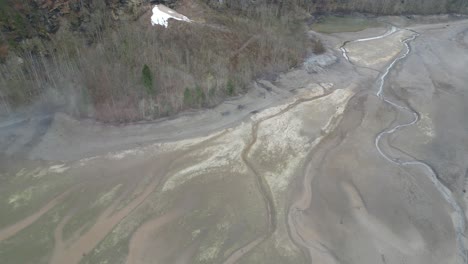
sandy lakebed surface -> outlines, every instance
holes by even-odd
[[[326,54],[312,60],[320,65],[321,61],[334,62],[320,67],[299,67],[270,80],[257,80],[246,95],[227,101],[217,107],[151,123],[116,126],[100,124],[90,120],[76,120],[63,114],[12,119],[0,121],[0,263],[103,263],[324,263],[394,264],[411,263],[468,263],[466,239],[468,156],[468,20],[443,16],[413,19],[398,17],[375,18],[379,22],[364,30],[360,19],[358,32],[327,33],[309,32],[320,36],[329,50]]]

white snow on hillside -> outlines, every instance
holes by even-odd
[[[156,25],[160,25],[166,27],[168,26],[168,21],[170,18],[181,21],[190,22],[192,22],[187,17],[163,5],[155,5],[152,11],[153,14],[151,18],[151,22],[153,26]]]

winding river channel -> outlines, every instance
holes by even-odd
[[[466,83],[465,69],[468,63],[461,53],[468,45],[467,24],[443,24],[405,28],[389,25],[387,30],[375,28],[368,31],[323,36],[324,43],[335,48],[322,56],[333,56],[334,65],[313,74],[302,66],[278,77],[275,81],[259,80],[246,95],[230,100],[215,108],[154,123],[116,127],[73,119],[65,115],[17,119],[0,124],[0,144],[15,153],[34,153],[21,160],[0,160],[6,171],[0,171],[2,217],[0,223],[0,263],[125,263],[129,264],[156,263],[310,263],[317,264],[360,263],[433,263],[468,264],[468,241],[464,235],[466,224],[463,200],[444,183],[445,176],[451,184],[465,171],[466,148],[460,156],[455,148],[467,139],[465,116],[468,104],[459,88]],[[392,145],[393,138],[399,132],[417,125],[419,129],[410,136]],[[392,94],[393,79],[418,102]],[[381,30],[378,36],[345,41],[363,36],[374,30]],[[419,151],[420,157],[405,152],[408,148]],[[436,81],[445,81],[449,88],[437,87]],[[397,148],[413,137],[416,142]],[[429,77],[434,85],[426,88]]]
[[[423,170],[439,192],[454,211],[452,219],[456,235],[458,251],[461,263],[468,264],[467,251],[464,240],[465,219],[463,211],[451,192],[440,180],[435,170],[428,164],[408,155],[400,157],[394,157],[383,149],[383,144],[387,137],[406,127],[414,125],[420,121],[420,114],[409,106],[391,100],[385,96],[384,90],[388,76],[397,63],[405,59],[412,51],[410,43],[421,35],[415,31],[391,26],[384,34],[374,37],[365,38],[344,42],[340,48],[342,55],[348,62],[357,67],[368,68],[364,66],[357,65],[350,59],[346,45],[350,43],[371,41],[384,38],[405,30],[411,32],[411,36],[401,40],[404,49],[384,70],[379,76],[376,82],[377,89],[376,96],[396,110],[412,116],[411,121],[390,126],[379,133],[375,138],[375,147],[383,158],[396,165],[403,168],[415,167]],[[251,138],[242,153],[242,160],[256,178],[257,187],[263,197],[268,217],[268,228],[267,233],[244,245],[232,253],[225,259],[224,264],[236,263],[242,257],[273,235],[277,228],[277,215],[271,191],[269,185],[256,169],[249,159],[249,153],[257,141],[257,131],[262,122],[282,114],[302,103],[311,101],[329,95],[332,91],[325,91],[322,95],[310,98],[302,98],[290,104],[283,110],[276,114],[262,118],[252,124]],[[291,239],[301,248],[309,252],[309,258],[313,255],[312,251],[319,252],[323,260],[329,260],[333,262],[339,262],[337,257],[325,244],[303,236],[300,225],[297,221],[298,215],[310,205],[311,194],[310,185],[311,179],[306,176],[303,183],[304,190],[303,197],[291,205],[287,218]],[[309,175],[313,167],[318,166],[317,161],[308,163],[304,170],[304,175]],[[390,144],[385,144],[390,147]]]
[[[384,139],[404,128],[416,124],[420,119],[420,114],[415,110],[408,106],[402,105],[387,98],[384,93],[387,77],[396,64],[404,59],[411,53],[412,49],[409,43],[416,39],[420,34],[414,31],[410,30],[413,35],[401,41],[405,47],[405,51],[388,65],[383,73],[379,76],[378,83],[378,89],[376,94],[383,102],[392,106],[395,110],[409,113],[413,118],[410,122],[399,124],[386,128],[377,135],[375,139],[375,146],[382,157],[400,167],[419,167],[425,170],[426,174],[439,192],[450,205],[454,211],[454,215],[452,218],[456,234],[458,250],[462,263],[468,264],[468,252],[464,240],[465,220],[463,211],[451,192],[439,179],[437,172],[428,163],[416,159],[412,157],[408,158],[394,157],[384,151],[381,146]],[[346,44],[354,42],[358,42],[369,41],[384,38],[396,32],[409,29],[402,29],[392,26],[387,32],[379,36],[354,40],[345,42],[340,48],[343,56],[347,61],[358,67],[350,59],[346,48]]]
[[[264,235],[259,237],[231,253],[223,263],[224,264],[229,264],[236,263],[238,260],[257,246],[273,235],[277,228],[277,217],[278,217],[275,206],[272,192],[266,180],[257,170],[254,165],[249,159],[249,154],[251,151],[253,146],[257,143],[258,135],[258,129],[262,123],[285,113],[303,103],[314,101],[332,94],[333,90],[328,90],[322,87],[323,93],[319,95],[308,98],[301,98],[296,100],[277,113],[262,118],[252,123],[251,136],[250,140],[242,152],[241,156],[244,163],[255,177],[257,187],[263,198],[268,218],[267,223],[267,233]]]

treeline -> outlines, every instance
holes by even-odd
[[[109,122],[123,122],[150,119],[173,115],[183,110],[215,106],[228,97],[244,92],[248,83],[265,73],[282,71],[300,63],[306,54],[312,51],[324,52],[320,42],[306,37],[302,16],[315,12],[369,12],[379,14],[395,14],[412,13],[423,14],[453,12],[468,12],[468,1],[464,0],[253,0],[200,0],[197,13],[203,13],[203,22],[188,23],[172,21],[167,29],[150,26],[148,14],[137,21],[116,19],[116,9],[110,7],[127,1],[106,0],[66,1],[71,11],[61,11],[64,15],[60,29],[55,33],[52,27],[50,33],[33,34],[17,41],[16,32],[30,32],[29,17],[34,21],[42,16],[26,16],[20,12],[27,9],[24,5],[6,6],[10,1],[0,0],[0,9],[5,14],[16,14],[9,17],[3,15],[0,24],[9,31],[0,35],[0,116],[13,111],[17,108],[39,102],[48,105],[61,107],[70,114],[81,117],[89,117]],[[131,14],[141,14],[147,0],[132,1]],[[8,12],[13,9],[21,13]]]
[[[209,0],[203,0],[210,5],[217,8],[224,8],[241,10],[247,12],[257,9],[258,6],[269,5],[275,5],[279,7],[278,13],[285,12],[292,10],[305,10],[312,13],[345,12],[363,12],[384,15],[415,14],[419,14],[424,15],[429,14],[452,13],[468,13],[468,0],[233,0],[229,1]]]
[[[243,92],[250,81],[267,72],[283,71],[300,63],[302,59],[312,48],[314,42],[307,38],[304,25],[295,18],[287,16],[278,17],[275,8],[262,8],[262,14],[254,17],[237,14],[233,12],[215,12],[206,6],[203,23],[188,23],[171,21],[168,28],[152,27],[147,16],[138,21],[115,21],[102,0],[100,4],[95,4],[86,34],[77,34],[63,28],[48,40],[37,38],[30,39],[21,44],[24,51],[17,57],[13,56],[0,66],[0,110],[4,114],[18,107],[41,101],[46,104],[60,106],[69,113],[81,117],[89,117],[108,122],[124,122],[149,119],[172,115],[182,110],[214,106],[226,98]]]

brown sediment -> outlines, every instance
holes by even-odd
[[[29,226],[54,207],[75,188],[71,188],[53,199],[38,211],[24,219],[15,224],[0,230],[0,241],[3,241],[13,236],[25,228]]]
[[[69,263],[70,264],[79,263],[83,256],[92,251],[98,244],[102,240],[111,232],[113,228],[117,225],[127,216],[146,201],[149,196],[167,179],[167,173],[172,165],[177,159],[173,159],[162,173],[163,177],[158,177],[153,174],[153,179],[145,189],[139,195],[123,208],[117,211],[116,208],[123,197],[117,200],[100,215],[91,228],[82,235],[73,234],[66,242],[63,238],[63,228],[73,215],[67,215],[56,228],[55,233],[55,246],[50,263],[57,264]],[[187,153],[189,153],[202,146],[207,142],[214,140],[224,135],[226,130],[197,144]]]
[[[301,217],[304,211],[310,207],[312,200],[312,192],[311,187],[314,176],[322,170],[321,166],[331,151],[337,148],[346,139],[347,135],[362,123],[365,114],[362,105],[369,91],[362,89],[357,92],[349,101],[341,118],[334,129],[322,139],[318,145],[314,149],[310,151],[306,158],[306,162],[302,174],[302,180],[300,196],[293,201],[289,208],[287,218],[288,232],[293,242],[298,246],[306,250],[311,258],[320,263],[340,263],[336,256],[325,243],[321,242],[319,237],[311,230],[301,224]],[[351,63],[357,67],[362,68],[367,68],[355,64]]]
[[[316,149],[314,149],[313,157],[308,157],[309,161],[305,167],[303,174],[303,176],[301,196],[290,206],[287,218],[288,233],[292,241],[298,246],[305,249],[307,251],[310,258],[314,257],[320,261],[320,263],[338,263],[336,258],[332,252],[331,253],[325,244],[321,243],[317,236],[310,230],[301,225],[298,219],[302,214],[303,211],[309,208],[312,198],[311,183],[315,174],[314,171],[318,169],[325,158],[330,151],[340,145],[345,136],[339,136],[336,130],[335,132],[325,137]],[[312,156],[312,152],[310,152],[308,156]]]
[[[314,260],[320,263],[339,263],[338,259],[328,246],[321,242],[315,233],[302,225],[299,218],[310,206],[312,201],[312,192],[311,187],[314,176],[321,170],[321,166],[331,151],[337,148],[343,141],[346,138],[347,134],[361,124],[364,116],[362,106],[362,102],[367,96],[367,90],[362,90],[351,97],[340,119],[336,120],[337,124],[319,143],[315,148],[310,150],[305,160],[306,160],[303,170],[301,173],[302,179],[300,186],[300,196],[289,206],[287,218],[288,233],[291,239],[298,247],[306,250],[310,258],[314,257]],[[353,122],[348,121],[353,119]]]
[[[358,189],[352,183],[346,182],[342,183],[342,187],[349,199],[350,204],[354,214],[359,223],[380,240],[385,241],[406,254],[413,254],[425,248],[425,243],[420,233],[415,231],[408,231],[404,239],[401,238],[385,225],[379,221],[379,220],[368,213],[367,209],[362,196]]]
[[[329,95],[335,90],[327,90],[322,87],[323,93],[319,95],[308,98],[299,98],[279,112],[275,114],[264,117],[252,123],[251,135],[250,142],[248,142],[241,155],[243,161],[255,177],[256,181],[257,187],[264,200],[268,218],[268,224],[267,233],[259,237],[236,250],[227,257],[223,263],[228,264],[235,263],[246,254],[270,237],[275,232],[277,225],[277,217],[272,192],[266,180],[260,173],[258,173],[255,167],[248,158],[250,151],[257,141],[258,130],[262,122],[281,115],[289,111],[302,103],[309,102]]]
[[[441,259],[452,263],[450,256],[456,253],[452,227],[446,205],[425,179],[419,179],[431,168],[408,162],[419,158],[430,160],[439,158],[420,153],[414,146],[427,136],[418,136],[419,131],[406,131],[412,137],[382,136],[381,148],[398,162],[412,167],[407,173],[401,168],[387,163],[376,151],[373,140],[378,132],[391,123],[392,128],[408,118],[381,104],[377,97],[370,96],[374,75],[360,66],[343,68],[338,64],[339,73],[345,74],[345,70],[353,69],[363,76],[349,81],[354,90],[346,95],[347,103],[342,102],[317,113],[313,112],[339,93],[323,99],[319,104],[311,103],[299,112],[292,109],[303,100],[308,100],[305,95],[255,116],[232,135],[228,129],[221,140],[212,141],[214,137],[209,138],[205,147],[198,141],[169,148],[175,152],[166,152],[166,148],[157,151],[162,155],[154,158],[152,153],[144,158],[136,157],[129,162],[122,157],[118,168],[125,168],[125,172],[106,169],[107,162],[99,166],[102,177],[95,175],[94,167],[90,166],[92,178],[83,194],[103,191],[101,187],[120,182],[123,187],[109,195],[105,195],[108,199],[98,205],[106,205],[91,222],[82,223],[78,230],[69,235],[68,229],[88,199],[81,200],[66,209],[55,231],[57,259],[52,263],[68,263],[79,262],[82,254],[88,253],[100,255],[115,252],[114,248],[101,248],[99,243],[115,236],[111,230],[129,220],[136,225],[117,238],[129,246],[127,264],[162,262],[167,263],[186,263],[203,262],[220,257],[223,263],[256,262],[278,255],[272,262],[289,263],[301,253],[291,247],[293,242],[309,258],[300,262],[329,264],[344,263],[374,263],[398,261],[402,255],[408,263],[441,263]],[[172,229],[180,221],[190,224],[192,215],[184,215],[189,211],[177,202],[180,195],[193,201],[193,196],[183,192],[168,192],[163,195],[164,203],[155,194],[166,191],[164,181],[174,179],[174,186],[192,191],[192,178],[201,174],[217,162],[204,163],[207,157],[224,157],[225,152],[210,156],[211,150],[226,144],[234,138],[243,142],[232,149],[236,163],[220,163],[220,168],[228,170],[242,166],[242,176],[254,181],[247,181],[249,196],[253,184],[255,196],[241,197],[245,208],[252,206],[255,217],[246,228],[231,225],[230,219],[250,216],[223,211],[225,204],[199,202],[193,210],[206,209],[211,213],[200,215],[209,222],[196,218],[203,225],[190,236],[189,229]],[[270,176],[270,165],[283,157],[283,151],[270,152],[274,159],[262,151],[261,143],[273,147],[281,140],[288,142],[289,138],[268,125],[271,121],[286,121],[290,118],[302,120],[294,129],[307,144],[295,152],[295,164],[284,162],[288,167],[287,175],[272,168],[271,172],[276,178]],[[218,222],[218,214],[229,218],[222,231],[227,237],[211,245],[210,250],[205,250],[213,236],[204,237],[206,226]],[[214,192],[209,178],[204,177],[195,193],[206,192],[209,198],[228,197],[220,192],[233,187],[220,182]],[[402,85],[403,97],[396,90],[392,97],[397,102],[418,106],[427,104],[411,100],[423,90],[419,87],[413,93]],[[440,78],[429,69],[435,87],[438,81],[450,77],[450,72]],[[455,82],[453,90],[445,89],[445,96],[461,94]],[[459,29],[454,29],[453,36],[457,35],[458,41],[468,41]],[[451,130],[444,126],[447,135],[457,136],[458,127]],[[325,75],[313,75],[311,82],[323,81]],[[148,177],[128,177],[136,173],[146,172]],[[245,190],[233,190],[233,196],[246,194]],[[331,118],[327,118],[336,105],[340,109]],[[340,80],[330,79],[339,88],[344,88]],[[131,209],[133,201],[141,198],[142,202]],[[316,122],[328,121],[326,127],[319,127]],[[149,220],[140,218],[141,214],[154,217]],[[98,180],[105,184],[90,188]],[[276,179],[284,180],[279,190]],[[415,144],[400,140],[410,140],[415,136]],[[452,37],[453,47],[461,48]],[[51,216],[53,209],[39,221]],[[183,170],[188,162],[191,170]],[[135,210],[152,207],[150,211]],[[444,150],[439,141],[435,146]],[[431,89],[427,89],[429,104]],[[404,80],[414,81],[403,74]],[[244,205],[253,199],[255,204]],[[207,201],[204,196],[196,201]],[[292,197],[292,202],[282,201]],[[423,44],[430,47],[430,40]],[[148,207],[141,206],[146,200]],[[458,121],[464,116],[455,116]],[[420,74],[418,70],[409,74]],[[153,193],[144,198],[146,192]],[[455,65],[465,62],[461,59]],[[461,172],[463,163],[459,162]],[[309,87],[304,85],[297,89]]]
[[[292,241],[299,247],[303,249],[308,253],[311,262],[317,262],[327,264],[341,263],[330,247],[320,240],[320,237],[312,230],[302,225],[301,219],[302,213],[310,207],[312,200],[312,194],[311,185],[314,177],[321,169],[321,165],[331,151],[339,146],[346,137],[346,135],[362,122],[364,114],[362,108],[358,102],[366,96],[367,91],[362,90],[352,97],[347,105],[345,110],[337,124],[330,133],[326,135],[314,149],[310,151],[306,158],[306,162],[302,174],[301,195],[293,201],[288,210],[287,221],[288,233]],[[345,52],[343,56],[353,65],[360,68],[372,69],[368,67],[357,65],[348,59],[345,46],[349,42],[345,42],[340,49]],[[355,121],[350,124],[349,120]]]
[[[146,248],[145,247],[150,240],[150,236],[156,232],[160,228],[178,218],[183,215],[184,211],[182,210],[174,210],[156,218],[146,222],[136,230],[133,234],[129,244],[129,253],[127,257],[126,264],[132,264],[145,263],[141,259]]]
[[[321,227],[327,225],[320,223],[310,223],[321,216],[310,216],[317,212],[313,204],[318,205],[312,200],[311,186],[313,178],[320,174],[323,180],[332,168],[325,167],[324,162],[331,164],[335,154],[327,154],[344,142],[346,148],[353,146],[349,139],[354,139],[346,135],[352,131],[345,123],[355,119],[344,116],[339,126],[318,145],[313,154],[308,157],[303,176],[300,180],[302,190],[289,209],[288,222],[291,237],[295,243],[309,250],[313,263],[341,263],[345,260],[351,263],[377,263],[364,261],[362,257],[353,260],[340,250],[340,246],[334,243],[343,243],[344,239],[353,239],[358,236],[343,234],[341,227],[343,218],[340,219],[340,224],[332,227],[338,229],[337,233],[332,235],[322,233]],[[370,243],[377,244],[376,248],[382,248],[381,244],[390,247],[400,255],[404,255],[410,259],[421,259],[421,262],[409,261],[415,263],[429,263],[427,259],[434,259],[434,254],[426,237],[431,232],[423,232],[417,221],[405,220],[405,231],[401,232],[376,212],[381,212],[371,205],[368,212],[367,203],[375,205],[371,199],[364,200],[364,194],[369,196],[368,187],[361,183],[358,176],[349,180],[341,180],[332,183],[341,187],[337,191],[344,195],[345,201],[349,201],[346,208],[353,222],[347,225],[355,230],[359,229],[365,239],[373,238]],[[431,166],[414,158],[407,149],[401,150],[398,155],[390,156],[388,151],[395,149],[390,142],[386,142],[384,155],[379,149],[380,154],[394,163],[399,170],[406,166],[419,166],[430,172],[436,180],[437,176]],[[397,101],[388,101],[385,96],[379,97],[392,105],[398,112],[403,109],[418,117],[411,123],[402,123],[398,115],[382,133],[392,134],[401,128],[414,124],[419,120],[419,114],[409,106],[407,100],[397,97]],[[452,216],[457,214],[461,215],[453,199],[444,198],[454,209]],[[458,44],[463,45],[466,40],[466,31],[457,34]],[[465,252],[463,240],[459,239],[460,256]],[[351,114],[358,111],[351,109],[348,105],[344,114]],[[462,234],[455,223],[455,234]],[[405,44],[415,37],[411,37],[401,41]],[[344,216],[343,212],[337,210],[339,218]],[[378,258],[385,262],[385,257],[383,253]],[[396,62],[407,56],[397,57]],[[325,194],[312,194],[318,197]],[[403,107],[400,101],[406,101]],[[411,50],[407,44],[408,54]],[[462,257],[463,263],[466,263],[466,259]],[[346,173],[357,173],[356,170]],[[339,237],[339,242],[336,242],[337,237]],[[445,255],[447,261],[451,262]],[[437,188],[437,181],[434,182]],[[365,116],[369,113],[365,111]],[[360,159],[350,159],[355,161]]]
[[[62,237],[63,228],[66,223],[71,217],[69,216],[65,217],[55,230],[56,245],[50,262],[51,264],[74,263],[78,263],[85,254],[87,254],[92,251],[103,238],[121,221],[136,208],[143,203],[150,194],[155,190],[159,183],[159,179],[157,176],[140,195],[122,209],[114,213],[113,212],[118,203],[116,202],[105,210],[98,218],[93,226],[89,230],[74,241],[63,241],[63,235]]]

